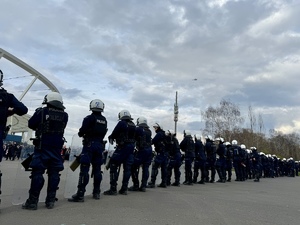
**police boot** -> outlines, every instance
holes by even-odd
[[[202,178],[198,183],[199,184],[205,184],[205,182]]]
[[[67,200],[70,202],[84,202],[84,198],[85,188],[86,184],[85,186],[85,181],[86,179],[83,173],[80,172],[78,183],[78,189],[76,194],[72,195],[72,197]]]
[[[175,182],[171,184],[171,186],[175,186],[179,187],[180,186],[180,182],[179,181],[175,181]]]
[[[134,184],[134,185],[128,188],[129,191],[139,191],[139,185]]]
[[[85,192],[81,191],[78,190],[76,194],[72,195],[72,197],[67,200],[70,202],[84,202],[84,193]]]
[[[197,177],[194,177],[193,179],[193,183],[196,184],[197,182]]]
[[[56,192],[49,192],[51,193],[47,193],[47,198],[46,196],[45,204],[46,208],[51,209],[54,207],[55,201],[59,200],[56,198]]]
[[[117,191],[115,186],[111,186],[111,188],[109,190],[105,191],[104,190],[104,195],[113,195],[113,196],[117,195]]]
[[[94,190],[93,193],[93,199],[98,200],[100,199],[100,190]]]
[[[119,191],[119,194],[123,195],[127,195],[128,185],[128,183],[124,183]]]
[[[158,187],[165,188],[167,187],[166,183],[163,182],[159,184]]]
[[[25,203],[23,203],[22,208],[23,209],[33,210],[37,210],[38,200],[38,198],[34,196],[31,193],[28,199],[27,199]]]
[[[147,188],[155,188],[155,181],[151,181],[149,182],[148,183]]]
[[[138,190],[141,192],[146,192],[146,187],[142,185],[141,185]]]

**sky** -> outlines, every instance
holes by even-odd
[[[92,99],[100,99],[105,103],[104,115],[108,121],[108,136],[118,121],[118,113],[124,109],[129,110],[135,122],[139,116],[147,117],[149,125],[159,122],[165,130],[174,129],[173,111],[176,91],[178,92],[179,118],[177,126],[178,138],[182,138],[183,130],[190,130],[192,134],[201,133],[205,126],[200,114],[210,106],[216,107],[223,98],[238,105],[245,119],[244,127],[249,126],[248,109],[251,105],[254,114],[262,116],[266,132],[270,129],[276,129],[285,133],[300,132],[300,91],[299,87],[300,55],[300,0],[167,0],[163,1],[143,0],[49,0],[45,1],[35,0],[14,1],[8,0],[0,0],[1,11],[0,18],[0,47],[27,63],[48,78],[60,90],[69,120],[65,133],[68,145],[72,145],[72,135],[76,135],[84,117],[90,114],[89,104]],[[0,68],[4,73],[4,87],[18,98],[33,79],[28,73],[1,57]],[[42,83],[37,80],[22,100],[29,109],[29,114],[33,114],[36,108],[41,106],[45,94],[49,93],[49,89]]]

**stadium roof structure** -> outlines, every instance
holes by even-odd
[[[0,49],[0,60],[2,57],[8,60],[17,66],[23,69],[33,76],[33,80],[29,83],[27,87],[23,92],[19,99],[21,101],[37,79],[41,81],[43,83],[52,91],[59,92],[55,85],[49,81],[46,77],[26,63],[8,52],[1,48]],[[23,116],[19,116],[15,115],[10,118],[8,118],[8,124],[12,125],[10,133],[28,132],[30,130],[28,127],[28,121],[31,116],[27,114]]]

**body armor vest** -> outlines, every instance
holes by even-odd
[[[102,115],[95,115],[95,114],[93,115],[95,120],[94,124],[87,132],[84,137],[88,139],[95,139],[93,138],[99,139],[103,139],[107,131],[107,122],[103,117]]]
[[[188,139],[186,148],[185,152],[186,150],[186,153],[194,153],[195,151],[195,147],[194,142],[192,138],[193,137],[188,137]]]
[[[143,128],[143,135],[139,137],[137,141],[136,142],[136,146],[138,150],[142,150],[143,149],[151,146],[151,130],[150,132],[149,128]]]
[[[41,133],[44,134],[51,134],[49,133],[56,134],[62,134],[64,133],[64,129],[66,125],[64,121],[65,117],[64,116],[64,111],[58,109],[48,108],[48,115],[46,115],[46,119],[42,124],[42,129]]]
[[[136,127],[134,123],[131,121],[124,121],[127,123],[127,127],[126,131],[122,132],[116,140],[116,142],[118,145],[122,145],[126,143],[135,143],[135,131]]]

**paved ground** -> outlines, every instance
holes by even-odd
[[[54,209],[49,210],[44,207],[44,203],[40,202],[38,210],[34,211],[22,210],[20,205],[12,205],[13,188],[19,161],[3,161],[0,166],[3,173],[2,186],[2,200],[0,216],[0,224],[10,225],[14,224],[31,225],[41,224],[46,225],[94,225],[98,224],[113,225],[117,224],[144,225],[152,224],[173,225],[192,224],[246,225],[250,224],[295,225],[300,223],[300,177],[293,178],[283,177],[274,179],[270,178],[263,179],[258,184],[251,180],[244,182],[218,183],[188,186],[149,189],[145,193],[131,192],[126,196],[121,195],[115,196],[101,196],[100,201],[94,200],[88,195],[83,203],[70,203],[64,197],[66,172],[62,173],[60,189],[58,193],[59,200],[56,204]],[[107,171],[105,171],[102,190],[106,189],[109,183]],[[19,186],[28,186],[28,184],[19,184]]]

